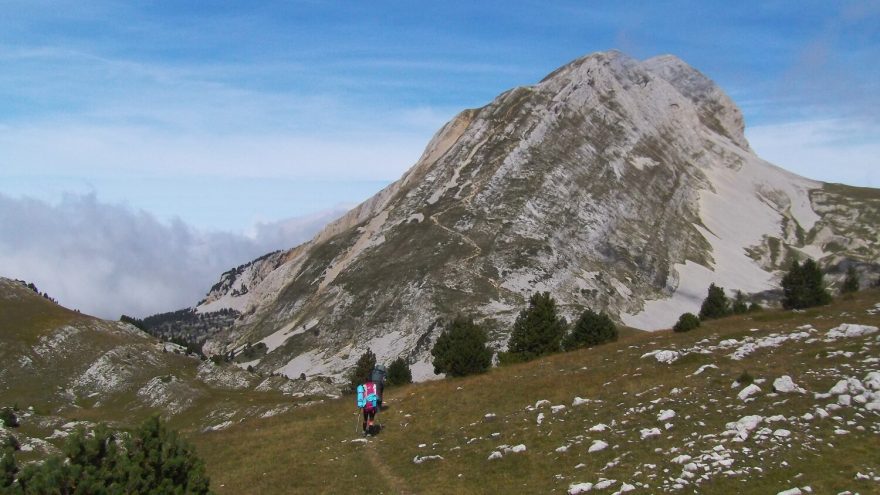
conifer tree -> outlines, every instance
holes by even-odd
[[[732,312],[735,314],[743,314],[749,311],[748,302],[745,295],[739,290],[737,290],[733,301],[732,308]]]
[[[720,318],[727,316],[731,313],[730,303],[724,292],[723,288],[719,287],[712,283],[709,288],[707,297],[702,303],[699,315],[701,320]]]
[[[806,307],[805,297],[806,291],[806,285],[802,268],[798,260],[794,260],[790,266],[789,270],[783,277],[781,284],[783,291],[783,299],[782,304],[784,309],[798,309]]]
[[[605,312],[597,313],[588,309],[582,313],[571,332],[563,340],[563,348],[566,350],[571,350],[582,347],[590,347],[612,341],[616,341],[618,337],[618,332],[616,327],[613,322]]]
[[[521,311],[514,324],[508,348],[508,352],[521,360],[528,360],[560,351],[562,339],[566,332],[567,324],[564,318],[560,318],[557,314],[555,301],[548,292],[534,294],[530,299],[528,308]]]
[[[818,264],[813,259],[807,259],[802,266],[807,289],[807,300],[809,307],[829,304],[832,300],[831,296],[826,287],[824,281],[824,276]]]
[[[357,387],[366,381],[376,364],[376,355],[368,348],[364,354],[359,357],[354,369],[350,372],[349,379],[349,391],[353,393],[357,390]]]
[[[458,316],[451,322],[440,336],[431,351],[435,373],[443,373],[456,377],[485,372],[491,366],[492,358],[492,351],[486,345],[487,337],[483,329],[474,323],[472,319]]]
[[[700,326],[700,319],[695,315],[691,313],[687,312],[682,314],[677,322],[673,328],[674,332],[686,332],[694,329]]]
[[[860,279],[855,267],[851,265],[847,270],[845,278],[843,284],[841,288],[841,293],[850,293],[857,292],[860,287]]]
[[[816,263],[811,259],[807,259],[801,266],[796,259],[782,280],[783,296],[783,308],[788,309],[802,309],[831,303],[831,297],[824,285],[824,276]]]
[[[391,363],[388,367],[386,381],[389,386],[394,386],[412,383],[412,375],[411,370],[407,362],[403,357],[399,357]]]

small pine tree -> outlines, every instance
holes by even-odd
[[[389,386],[394,386],[412,383],[412,375],[411,370],[407,362],[403,357],[399,357],[388,366],[386,382]]]
[[[364,354],[359,357],[354,369],[350,372],[349,379],[349,385],[348,390],[352,393],[356,392],[358,386],[364,383],[368,378],[370,373],[376,365],[376,355],[368,348]]]
[[[783,296],[783,308],[788,309],[802,309],[827,304],[831,301],[831,297],[825,287],[823,274],[817,264],[812,259],[808,259],[801,265],[795,260],[782,280]]]
[[[700,319],[695,315],[688,312],[681,315],[679,319],[672,329],[676,332],[686,332],[694,329],[700,326]]]
[[[788,309],[802,309],[830,303],[831,297],[825,287],[823,274],[817,264],[811,259],[807,259],[801,266],[796,259],[782,280],[783,296],[783,308]]]
[[[761,311],[764,309],[763,308],[760,304],[756,302],[752,302],[748,307],[748,311],[749,313],[754,312]]]
[[[853,293],[858,291],[860,287],[860,279],[859,275],[854,266],[851,265],[847,270],[845,278],[843,284],[841,288],[841,293],[845,294],[848,293]]]
[[[562,346],[566,350],[571,350],[582,347],[590,347],[612,341],[616,341],[618,337],[618,332],[616,327],[613,322],[605,312],[597,313],[588,309],[581,314],[573,329],[563,340]]]
[[[483,329],[474,323],[472,319],[458,316],[451,322],[440,336],[431,351],[433,368],[435,373],[445,373],[451,376],[464,376],[472,374],[485,372],[491,366],[492,358],[492,351],[486,346],[487,338]]]
[[[748,302],[745,295],[739,290],[737,290],[733,301],[732,308],[732,312],[735,314],[743,314],[749,311]]]
[[[806,307],[805,299],[806,287],[802,268],[798,260],[794,260],[790,266],[788,271],[783,277],[781,284],[783,291],[783,299],[782,304],[784,309],[798,309]]]
[[[818,264],[813,259],[807,259],[802,266],[807,289],[807,301],[810,307],[829,304],[832,298],[825,285],[824,280],[824,276]]]
[[[731,313],[730,303],[724,292],[723,288],[719,287],[712,283],[709,288],[707,297],[702,303],[699,315],[701,320],[720,318],[727,316]]]
[[[548,292],[534,294],[530,299],[528,308],[521,311],[514,324],[507,351],[522,360],[528,360],[545,355],[560,352],[561,342],[568,326],[564,318],[560,318],[557,314],[555,301]]]

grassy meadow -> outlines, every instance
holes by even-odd
[[[839,380],[851,377],[863,380],[867,372],[880,370],[880,333],[830,340],[826,333],[844,322],[880,326],[880,291],[870,290],[834,302],[831,306],[800,312],[771,310],[707,322],[692,332],[629,333],[617,342],[496,369],[482,375],[391,388],[386,391],[386,409],[378,416],[384,431],[364,441],[358,429],[353,396],[329,401],[267,419],[249,419],[222,431],[190,434],[206,462],[214,491],[221,494],[351,493],[368,488],[375,493],[566,493],[576,483],[604,484],[592,491],[613,493],[627,485],[642,493],[774,493],[796,487],[810,487],[814,493],[880,492],[880,412],[859,405],[837,406],[838,396],[818,399],[813,394],[828,392]],[[736,441],[729,424],[752,414],[764,419],[744,441]],[[807,393],[773,393],[772,382],[785,374]],[[750,377],[762,391],[745,401],[736,396],[746,385],[733,385],[740,378]],[[681,352],[679,359],[667,365],[646,354],[660,349]],[[740,360],[729,357],[748,343],[758,344]],[[524,444],[526,451],[516,453],[508,448]],[[422,456],[441,456],[419,463],[413,462]],[[590,452],[597,441],[608,446]],[[682,455],[694,458],[690,467]],[[502,458],[488,460],[497,451]]]

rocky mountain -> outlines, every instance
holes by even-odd
[[[742,112],[712,80],[672,55],[641,61],[613,51],[585,56],[558,69],[537,84],[508,90],[483,108],[464,110],[437,132],[416,164],[397,181],[331,224],[308,243],[272,254],[226,273],[196,309],[203,314],[229,308],[241,313],[232,326],[212,337],[205,349],[222,353],[262,343],[260,354],[247,365],[291,376],[321,374],[339,379],[367,347],[383,362],[405,355],[419,380],[432,376],[429,351],[447,319],[461,313],[472,315],[487,328],[498,349],[505,345],[512,322],[532,292],[550,291],[571,320],[585,308],[607,311],[625,325],[651,330],[670,326],[683,311],[696,311],[711,282],[763,298],[778,288],[780,269],[794,257],[812,256],[834,272],[854,263],[863,270],[873,270],[880,252],[880,191],[827,184],[797,176],[758,158],[745,139]]]

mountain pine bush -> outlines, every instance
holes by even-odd
[[[718,287],[713,282],[709,287],[707,296],[702,303],[699,315],[701,320],[721,318],[731,314],[730,302],[726,296],[722,287]]]
[[[403,357],[399,357],[391,363],[388,367],[386,381],[389,386],[394,386],[412,383],[412,374],[409,365]]]
[[[17,462],[15,456],[15,450],[10,446],[4,446],[0,451],[0,493],[21,493],[20,489],[16,492],[15,479],[18,472]]]
[[[616,341],[618,337],[618,331],[613,322],[605,312],[597,313],[588,309],[582,313],[571,332],[563,340],[562,346],[566,350],[571,350],[582,347],[590,347],[608,342]]]
[[[781,284],[783,291],[783,299],[782,304],[785,309],[802,309],[831,303],[831,297],[825,287],[823,274],[817,264],[812,259],[808,259],[801,265],[797,260],[793,261],[789,270],[783,278]]]
[[[687,312],[682,314],[676,324],[674,325],[673,330],[676,332],[686,332],[694,329],[700,326],[700,319],[695,315],[691,313]]]
[[[485,331],[474,323],[472,319],[459,316],[452,321],[440,336],[431,351],[433,358],[434,373],[444,373],[450,376],[463,376],[485,372],[492,364],[492,350],[486,346],[487,338]]]
[[[32,464],[22,469],[17,480],[12,479],[19,471],[10,448],[5,449],[0,464],[0,485],[6,493],[26,495],[33,494],[126,494],[130,493],[195,495],[209,493],[209,480],[205,473],[204,463],[198,458],[193,448],[165,425],[157,416],[152,416],[122,441],[104,426],[99,426],[90,435],[81,429],[71,435],[64,446],[63,455],[51,456],[41,464]]]
[[[568,326],[564,318],[557,316],[556,303],[548,292],[534,294],[530,299],[528,308],[521,311],[514,324],[507,352],[519,360],[527,361],[541,356],[559,352],[561,348],[561,343]]]

